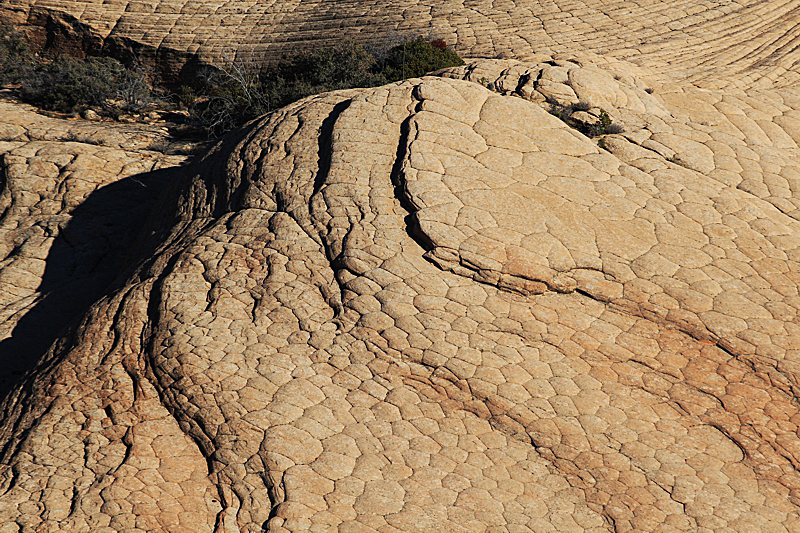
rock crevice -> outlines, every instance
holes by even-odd
[[[727,93],[691,88],[649,90],[635,70],[549,58],[540,62],[482,61],[432,77],[310,97],[251,123],[175,174],[173,192],[160,198],[115,289],[98,297],[77,326],[50,348],[39,367],[9,394],[3,406],[0,518],[8,531],[392,532],[397,531],[796,531],[798,505],[797,370],[798,344],[798,224],[793,209],[798,150],[786,125],[800,107],[789,91]],[[606,150],[546,111],[548,96],[604,108],[626,131],[603,137]],[[24,182],[8,160],[34,149],[35,141],[13,141],[5,160],[8,190]],[[7,214],[24,204],[24,195],[11,201]]]

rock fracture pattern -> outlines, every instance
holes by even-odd
[[[341,91],[307,98],[245,126],[184,167],[133,145],[101,146],[46,137],[49,121],[35,132],[5,118],[0,201],[0,292],[4,321],[1,344],[37,334],[25,318],[47,331],[50,315],[71,327],[46,342],[13,345],[37,363],[5,396],[0,434],[0,533],[168,533],[429,532],[455,533],[800,532],[800,316],[800,93],[792,86],[764,88],[754,81],[723,89],[678,82],[618,59],[574,53],[530,56],[529,60],[480,60],[430,76],[372,89]],[[135,206],[156,205],[146,221],[80,210],[104,191]],[[47,277],[57,258],[95,258],[79,273],[94,290],[75,304],[74,276]],[[587,138],[575,124],[595,124],[604,113],[617,126]],[[109,221],[102,232],[86,219]]]

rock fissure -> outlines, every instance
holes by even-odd
[[[81,321],[4,400],[1,520],[39,530],[240,533],[451,531],[744,531],[795,531],[798,403],[794,387],[798,326],[793,170],[798,153],[787,122],[800,108],[785,90],[741,87],[737,100],[718,87],[699,89],[609,57],[569,54],[518,60],[478,60],[435,77],[311,97],[252,123],[176,173],[174,196],[165,196],[116,276],[113,293],[95,299]],[[95,182],[77,179],[120,158],[146,172],[155,168],[134,150],[32,139],[3,145],[4,215],[0,222],[2,316],[27,316],[23,304],[51,293],[41,269],[59,263],[51,254],[56,217],[72,226]],[[608,152],[541,108],[547,101],[607,112],[629,137],[607,136]],[[72,230],[63,252],[71,258],[91,241]],[[687,165],[669,165],[673,152]]]

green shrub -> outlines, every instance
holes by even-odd
[[[0,29],[0,85],[5,85],[11,83],[18,83],[20,79],[33,65],[34,57],[31,53],[27,44],[19,33],[4,27]]]
[[[351,41],[343,41],[314,53],[302,54],[283,60],[274,67],[264,70],[259,77],[264,91],[268,95],[272,109],[280,108],[303,97],[328,91],[358,87],[370,87],[385,84],[387,80],[377,69],[378,65],[375,56],[362,45]]]
[[[275,80],[280,80],[281,84],[298,85],[303,87],[301,92],[305,92],[307,88],[315,92],[334,90],[345,88],[372,86],[386,81],[375,71],[376,59],[363,45],[350,41],[345,41],[310,54],[302,54],[281,62],[274,69],[268,69],[261,77],[268,84]]]
[[[618,134],[624,132],[624,128],[621,124],[613,123],[611,116],[603,109],[600,109],[598,120],[598,122],[591,127],[588,136],[592,137],[610,134]]]
[[[464,65],[464,61],[453,51],[441,46],[445,43],[439,39],[430,42],[420,36],[416,40],[405,42],[391,49],[382,67],[381,72],[388,81],[393,81],[422,76],[426,73],[448,67]]]
[[[598,123],[597,123],[600,134],[604,133],[612,124],[612,120],[610,116],[604,109],[600,109]]]
[[[351,41],[344,41],[312,53],[306,53],[284,59],[274,66],[259,71],[255,65],[245,65],[231,59],[226,66],[207,71],[200,76],[200,81],[195,88],[181,87],[181,100],[190,105],[190,112],[213,137],[239,126],[256,117],[310,95],[340,89],[377,86],[409,77],[417,77],[436,69],[465,64],[441,39],[429,42],[421,37],[384,50],[370,49]]]
[[[217,136],[268,112],[310,95],[345,88],[374,86],[385,83],[383,76],[374,72],[376,63],[375,59],[362,45],[352,42],[343,42],[314,53],[302,54],[281,61],[276,65],[258,72],[256,65],[243,65],[240,61],[229,60],[227,65],[216,69],[210,69],[200,74],[200,82],[196,88],[181,87],[181,99],[190,106],[191,113],[212,136]]]
[[[45,109],[66,112],[70,112],[93,106],[103,106],[110,98],[118,98],[122,101],[124,110],[136,110],[149,96],[149,85],[141,72],[126,69],[120,62],[111,58],[89,58],[82,60],[69,57],[63,57],[49,63],[39,65],[29,70],[21,80],[20,95],[24,101]]]

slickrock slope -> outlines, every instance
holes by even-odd
[[[486,60],[433,76],[381,87],[324,94],[293,104],[228,137],[183,172],[171,195],[164,195],[118,272],[126,272],[6,398],[0,436],[0,532],[449,532],[800,532],[798,377],[800,373],[800,199],[800,99],[795,89],[735,91],[662,84],[617,61],[602,64],[583,58],[555,57],[527,62]],[[546,111],[545,98],[606,110],[626,132],[602,137],[608,152]],[[26,176],[9,170],[33,143],[15,145],[5,158],[5,190],[22,189]],[[6,213],[28,197],[3,194]]]
[[[96,51],[103,48],[159,58],[159,67],[175,77],[183,63],[193,57],[205,62],[220,63],[234,58],[272,60],[346,37],[366,42],[380,42],[399,34],[432,34],[443,38],[465,57],[494,57],[500,54],[518,59],[529,59],[533,53],[592,52],[632,61],[670,75],[714,86],[722,84],[771,86],[796,84],[800,76],[798,72],[800,30],[796,22],[800,6],[800,0],[623,1],[619,0],[515,0],[511,1],[403,0],[389,4],[354,0],[348,1],[259,2],[251,0],[125,0],[113,1],[59,0],[0,0],[0,19],[27,26],[29,33],[45,46]]]
[[[152,204],[170,180],[175,170],[157,170],[176,166],[186,157],[166,156],[148,149],[166,139],[166,130],[152,126],[124,126],[102,123],[50,119],[37,114],[27,106],[0,101],[0,284],[0,393],[6,394],[9,378],[23,372],[43,354],[66,325],[77,320],[94,301],[98,299],[124,266],[128,244],[136,234]]]

